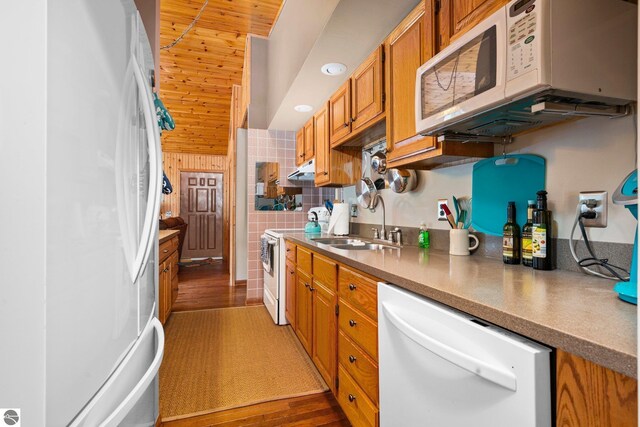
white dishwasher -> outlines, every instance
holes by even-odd
[[[523,337],[477,319],[471,316],[389,284],[378,283],[378,309],[380,426],[385,427],[398,426],[473,427],[544,427],[552,425],[550,370],[550,349]]]

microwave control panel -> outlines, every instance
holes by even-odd
[[[537,29],[539,25],[535,8],[535,4],[531,4],[527,8],[517,15],[508,18],[507,47],[507,82],[536,68],[537,60],[537,45],[539,41]]]

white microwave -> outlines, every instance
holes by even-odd
[[[492,136],[505,136],[567,118],[569,114],[588,115],[620,115],[628,113],[629,108],[620,108],[636,99],[637,27],[637,5],[618,0],[514,0],[454,41],[417,70],[415,95],[417,132],[426,135],[458,134]]]

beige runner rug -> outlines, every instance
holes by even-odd
[[[289,326],[276,326],[264,306],[254,306],[173,313],[165,327],[166,342],[164,358],[160,371],[160,412],[163,422],[274,400],[323,392],[328,388]]]

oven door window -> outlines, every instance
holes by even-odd
[[[423,73],[421,77],[422,105],[422,120],[430,116],[455,106],[496,86],[496,65],[497,61],[496,54],[496,26],[493,26],[470,41],[446,58]]]

